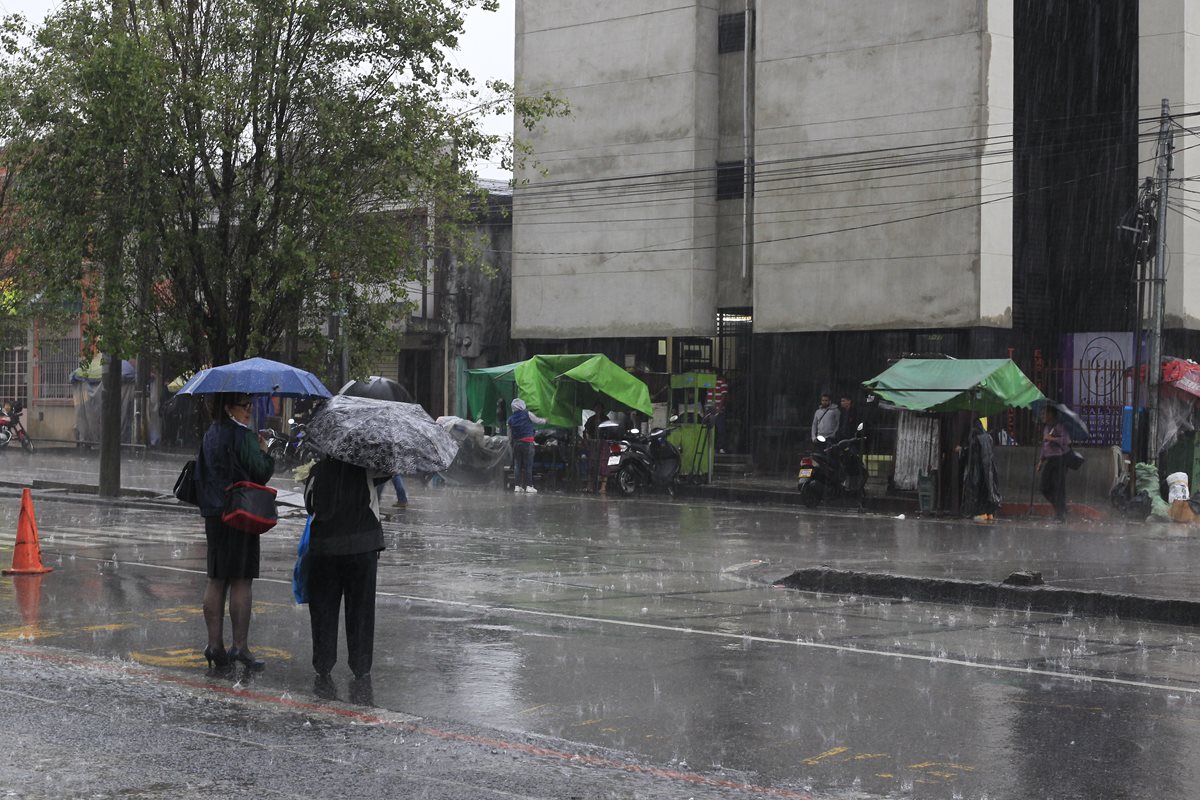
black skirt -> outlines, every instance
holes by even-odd
[[[204,517],[207,546],[207,573],[209,578],[222,579],[250,579],[259,577],[260,554],[260,537],[240,531],[223,524],[219,516]]]

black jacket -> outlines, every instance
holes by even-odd
[[[377,505],[376,485],[388,481],[386,477],[374,478],[363,468],[330,458],[324,458],[313,466],[305,491],[306,508],[313,517],[310,533],[309,551],[314,556],[358,554],[383,550],[385,546]]]
[[[202,517],[220,516],[223,512],[226,486],[239,481],[249,481],[265,485],[274,472],[274,461],[260,449],[257,438],[253,432],[226,417],[212,423],[205,434],[197,456],[195,477]]]

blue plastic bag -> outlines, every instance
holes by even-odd
[[[306,604],[309,598],[308,593],[308,579],[310,562],[309,555],[310,532],[313,519],[311,515],[307,518],[305,527],[297,548],[297,558],[293,569],[292,586],[293,595],[297,604]]]

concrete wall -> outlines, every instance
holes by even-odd
[[[1139,102],[1142,118],[1157,116],[1163,98],[1169,99],[1174,114],[1193,112],[1200,102],[1200,0],[1139,0]],[[1200,223],[1176,211],[1168,213],[1168,244],[1170,255],[1166,301],[1166,327],[1200,331]],[[1195,141],[1189,136],[1176,131],[1173,178],[1187,177],[1200,172],[1200,157],[1195,150],[1183,150]],[[1139,179],[1154,173],[1155,136],[1141,141]],[[1157,129],[1156,122],[1146,122],[1139,127],[1143,136]],[[1171,190],[1176,200],[1184,199],[1189,206],[1193,204],[1174,185]],[[1186,118],[1182,124],[1194,127]]]
[[[616,336],[706,335],[714,332],[716,220],[713,175],[716,156],[718,85],[716,36],[719,0],[557,0],[553,2],[518,0],[516,15],[516,80],[520,93],[550,91],[569,102],[573,116],[547,122],[529,139],[537,162],[519,170],[514,202],[513,337],[520,338]]]
[[[977,140],[1012,130],[1012,5],[1008,0],[912,0],[884,4],[871,0],[760,0],[756,122],[758,183],[754,292],[755,331],[769,332],[1011,325],[1011,201],[993,201],[996,192],[1011,192],[1011,157],[980,150]]]

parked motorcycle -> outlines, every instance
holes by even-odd
[[[822,435],[817,438],[822,447],[803,456],[797,478],[797,488],[801,495],[801,501],[806,507],[813,508],[824,502],[843,497],[856,497],[860,510],[864,505],[867,470],[862,457],[864,424],[857,425],[856,436],[836,442],[828,443]]]
[[[29,436],[21,420],[24,410],[23,404],[19,401],[5,402],[0,409],[0,448],[5,447],[14,440],[18,441],[26,453],[33,453],[35,448],[33,441]]]
[[[610,475],[615,475],[616,486],[622,495],[631,496],[640,489],[663,488],[670,496],[674,495],[681,463],[681,452],[667,440],[669,429],[657,429],[644,434],[636,429],[631,429],[622,436],[616,422],[606,422],[598,426],[600,437],[608,439],[619,439],[610,449],[608,463]]]
[[[277,465],[287,468],[297,466],[315,458],[316,455],[307,441],[305,425],[292,418],[287,421],[292,429],[291,435],[270,429],[264,429],[268,442],[267,452],[275,461]]]

